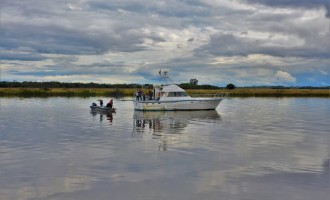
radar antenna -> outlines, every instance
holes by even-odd
[[[167,70],[163,70],[163,72],[160,68],[159,73],[159,75],[166,84],[174,84],[173,80],[169,77],[168,72]]]

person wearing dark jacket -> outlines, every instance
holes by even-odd
[[[113,99],[112,99],[107,103],[106,107],[111,108],[113,107]]]

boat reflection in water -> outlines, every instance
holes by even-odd
[[[160,139],[159,150],[167,151],[167,143],[178,143],[178,141],[183,140],[189,135],[189,131],[188,126],[200,123],[214,123],[218,122],[221,118],[217,111],[213,110],[205,111],[168,111],[164,112],[150,111],[139,111],[135,110],[133,117],[133,126],[132,137],[138,137],[145,138],[150,136],[153,139]]]
[[[93,117],[96,117],[98,114],[100,118],[99,117],[100,122],[103,122],[104,118],[105,116],[106,118],[106,120],[109,121],[110,125],[112,125],[113,119],[113,114],[115,113],[111,112],[101,112],[93,110],[90,111],[90,112]]]

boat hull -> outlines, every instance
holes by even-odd
[[[134,110],[151,111],[164,111],[185,110],[215,110],[216,108],[222,100],[222,98],[203,98],[195,99],[190,99],[185,100],[161,101],[154,100],[146,101],[134,101]]]
[[[91,111],[100,112],[115,112],[116,110],[116,108],[101,107],[99,106],[90,106],[91,110]]]

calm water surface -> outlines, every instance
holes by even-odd
[[[92,102],[96,102],[96,98],[0,98],[0,200],[7,200],[131,200],[199,200],[204,199],[213,200],[271,200],[286,199],[295,200],[328,199],[330,195],[330,177],[329,173],[330,153],[330,98],[250,98],[244,99],[236,98],[224,100],[216,111],[180,112],[134,112],[132,102],[115,99],[114,104],[118,109],[117,113],[110,115],[90,112],[89,106]]]

